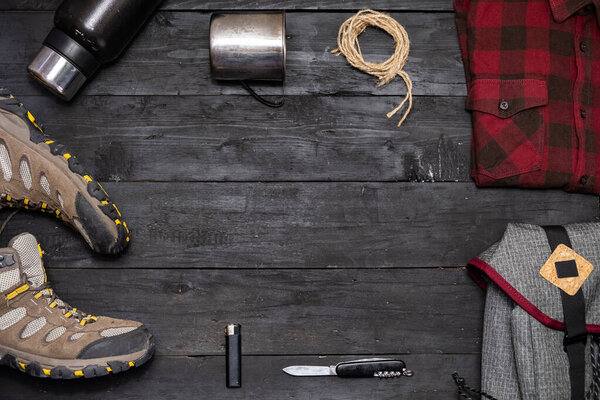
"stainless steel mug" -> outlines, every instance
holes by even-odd
[[[216,79],[223,80],[260,80],[283,81],[285,76],[286,53],[285,12],[259,13],[214,13],[211,18],[210,27],[210,56],[212,76]]]

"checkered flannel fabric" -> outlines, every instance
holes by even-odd
[[[467,109],[472,111],[472,175],[479,186],[513,186],[535,188],[563,188],[568,191],[600,194],[600,0],[455,0],[456,20],[468,88]]]

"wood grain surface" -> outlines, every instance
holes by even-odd
[[[461,97],[417,97],[411,115],[399,130],[396,119],[388,119],[384,116],[393,106],[395,97],[286,96],[286,105],[276,111],[263,106],[247,96],[82,96],[75,105],[43,96],[24,96],[23,100],[50,135],[60,142],[67,143],[70,152],[85,162],[94,176],[103,181],[366,181],[423,181],[470,182],[469,146],[470,142],[470,120]]]
[[[247,94],[238,82],[217,81],[210,78],[209,55],[209,12],[187,12],[161,11],[156,14],[123,56],[115,63],[101,70],[80,94],[87,95],[172,95]],[[287,15],[287,67],[284,88],[278,83],[256,83],[252,85],[259,93],[275,95],[343,96],[350,95],[390,95],[389,106],[393,110],[393,102],[399,102],[406,90],[400,78],[381,88],[376,87],[377,79],[352,68],[343,57],[337,57],[329,52],[337,46],[336,39],[339,27],[352,13],[329,13],[299,12]],[[412,13],[391,13],[406,29],[411,39],[411,51],[405,69],[413,79],[413,95],[443,95],[454,96],[467,94],[452,13]],[[0,80],[20,95],[45,94],[45,89],[25,73],[26,68],[38,51],[52,24],[52,12],[0,12],[0,37],[11,37],[14,42],[0,47]],[[386,33],[372,29],[360,37],[366,60],[383,61],[393,52],[394,42]]]
[[[597,197],[546,190],[511,190],[477,189],[472,183],[405,183],[293,182],[265,183],[119,182],[105,185],[132,230],[132,246],[126,254],[119,258],[94,256],[79,236],[50,216],[24,212],[11,222],[2,237],[7,238],[26,230],[40,237],[54,267],[68,266],[72,262],[76,267],[130,268],[382,268],[435,267],[462,266],[500,238],[508,222],[514,221],[549,224],[597,220]]]
[[[128,372],[92,381],[84,380],[66,382],[47,380],[36,380],[12,370],[3,371],[0,380],[4,395],[11,388],[19,388],[18,392],[9,392],[9,399],[22,400],[41,398],[48,400],[83,397],[87,399],[102,400],[109,398],[140,400],[152,398],[168,400],[191,399],[250,399],[273,400],[289,399],[308,400],[335,400],[352,398],[361,399],[368,398],[387,400],[402,398],[421,400],[445,400],[458,398],[450,375],[457,369],[475,383],[479,378],[478,364],[479,356],[474,354],[452,355],[392,355],[388,356],[399,357],[417,371],[411,379],[382,380],[371,378],[350,380],[332,377],[302,378],[288,376],[280,370],[289,365],[303,364],[316,365],[328,365],[362,356],[255,356],[244,357],[242,378],[243,382],[241,389],[227,389],[223,372],[225,368],[225,357],[157,357],[148,364]]]
[[[218,10],[309,10],[317,11],[326,10],[350,10],[354,11],[365,8],[365,3],[357,0],[344,0],[340,1],[326,0],[305,0],[301,1],[281,0],[264,0],[260,1],[252,0],[228,0],[220,1],[214,0],[210,1],[194,0],[165,0],[159,9],[166,10],[178,10],[182,11],[199,10],[205,11]],[[367,7],[380,10],[399,11],[405,10],[446,11],[452,10],[452,1],[430,0],[424,1],[408,0],[400,2],[391,0],[373,0]],[[0,4],[0,10],[55,10],[62,0],[3,0]]]
[[[401,270],[397,269],[277,270],[240,269],[234,270],[160,269],[120,269],[114,270],[50,269],[49,277],[57,291],[74,306],[94,315],[109,315],[121,318],[143,320],[155,336],[158,354],[164,356],[191,356],[224,355],[224,326],[232,322],[241,323],[243,331],[243,351],[245,355],[378,354],[477,353],[480,345],[483,291],[473,284],[463,269]]]
[[[94,255],[76,232],[51,217],[23,211],[14,218],[0,237],[2,244],[25,230],[37,235],[44,249],[49,278],[62,299],[90,313],[143,320],[156,338],[157,355],[149,364],[108,378],[64,382],[35,379],[4,367],[0,372],[1,399],[263,399],[459,399],[450,375],[458,370],[472,386],[478,386],[484,294],[468,277],[463,265],[498,240],[509,222],[552,224],[598,220],[598,197],[552,190],[478,189],[470,179],[470,116],[465,110],[466,88],[450,0],[374,0],[368,7],[389,13],[407,28],[412,47],[406,68],[414,82],[415,105],[402,129],[384,115],[402,99],[405,89],[399,79],[380,89],[375,79],[350,67],[344,58],[331,55],[340,24],[366,4],[355,1],[226,0],[222,1],[168,0],[118,61],[102,69],[70,104],[53,97],[24,71],[52,26],[53,12],[60,0],[3,0],[0,5],[0,87],[10,88],[43,124],[47,132],[69,149],[95,178],[101,180],[132,229],[132,248],[118,258]],[[251,83],[259,93],[276,98],[285,95],[285,106],[275,111],[256,103],[237,82],[221,82],[210,79],[208,25],[212,11],[287,10],[287,61],[286,83]],[[415,373],[414,377],[387,381],[375,379],[293,378],[280,371],[283,367],[296,364],[327,365],[368,356],[401,357]],[[225,388],[224,325],[235,322],[243,325],[243,388]],[[393,41],[384,33],[371,28],[359,39],[367,60],[384,61],[393,49]]]

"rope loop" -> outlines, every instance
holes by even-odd
[[[403,69],[410,51],[410,43],[406,29],[389,15],[372,10],[367,9],[360,11],[342,24],[338,33],[337,43],[338,47],[330,52],[338,56],[342,53],[352,66],[364,72],[379,77],[378,88],[390,82],[398,75],[404,80],[407,90],[404,100],[393,110],[386,114],[388,118],[392,117],[408,102],[406,109],[398,125],[402,124],[408,115],[412,107],[412,82],[409,76]],[[368,26],[378,27],[388,33],[394,40],[396,44],[394,53],[389,59],[381,63],[368,62],[364,60],[358,38]]]

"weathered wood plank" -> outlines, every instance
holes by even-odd
[[[143,321],[155,336],[158,355],[222,355],[224,351],[223,327],[228,323],[235,322],[243,325],[244,353],[254,355],[303,354],[464,353],[480,352],[484,292],[469,278],[464,269],[406,270],[394,269],[372,270],[194,270],[140,269],[62,270],[54,268],[55,263],[47,263],[50,279],[61,298],[88,313]],[[178,256],[171,253],[171,268],[178,265]]]
[[[181,0],[167,0],[160,7],[164,10],[291,10],[357,10],[365,7],[365,3],[357,0],[304,0],[300,2],[288,0],[227,0],[223,1]],[[369,7],[379,10],[399,11],[410,10],[425,10],[429,11],[436,10],[452,10],[452,2],[445,0],[429,0],[425,1],[409,0],[400,2],[391,0],[375,0],[369,3]],[[0,10],[55,10],[63,0],[3,0],[0,4]]]
[[[118,261],[92,256],[78,236],[65,227],[58,230],[53,219],[24,213],[11,222],[5,235],[31,231],[41,236],[55,264],[82,267],[224,268],[235,267],[422,267],[462,265],[499,239],[508,222],[515,221],[543,224],[555,224],[594,219],[598,217],[598,197],[564,193],[558,190],[478,189],[471,183],[191,183],[122,183],[108,184],[107,189],[123,212],[133,232],[132,249]]]
[[[284,108],[274,111],[245,96],[135,96],[85,96],[74,105],[45,96],[31,96],[22,99],[44,125],[47,132],[77,155],[95,177],[102,180],[193,181],[312,181],[319,180],[342,181],[470,181],[470,118],[464,108],[465,98],[416,97],[412,114],[401,128],[396,127],[397,119],[388,119],[384,116],[393,106],[394,98],[288,96]]]
[[[237,82],[218,82],[211,79],[210,74],[208,42],[209,12],[177,12],[163,11],[156,15],[121,59],[113,65],[102,70],[81,93],[85,95],[100,94],[106,95],[197,94],[247,94]],[[335,47],[339,26],[352,13],[290,13],[287,19],[288,49],[285,93],[289,95],[341,94],[382,95],[393,95],[396,102],[405,90],[400,79],[380,89],[376,87],[376,78],[365,74],[351,67],[343,57],[336,57],[329,52]],[[411,42],[411,53],[405,69],[414,81],[414,95],[464,95],[466,90],[453,13],[391,13],[407,29]],[[13,12],[0,14],[0,36],[6,39],[0,50],[0,80],[20,95],[44,93],[45,89],[25,73],[26,67],[35,55],[52,24],[52,13]],[[373,29],[361,36],[361,47],[367,59],[383,61],[393,52],[393,40],[382,32]],[[254,85],[259,92],[277,95],[283,93],[280,84],[261,83]]]
[[[294,378],[280,371],[283,367],[295,364],[333,364],[343,360],[352,360],[351,356],[331,357],[265,357],[247,356],[243,358],[243,386],[238,389],[225,389],[225,357],[175,358],[158,357],[145,366],[117,375],[89,380],[59,381],[35,379],[13,370],[3,369],[0,374],[3,400],[29,400],[37,397],[47,400],[70,398],[83,398],[91,400],[122,399],[139,400],[154,399],[174,400],[185,399],[245,399],[278,400],[287,399],[310,400],[318,399],[323,400],[343,399],[356,400],[370,398],[385,400],[395,400],[399,398],[408,398],[416,400],[446,400],[456,398],[456,390],[450,375],[457,369],[475,386],[479,378],[479,355],[409,355],[401,356],[416,372],[412,378],[388,380],[369,379],[309,378]]]

